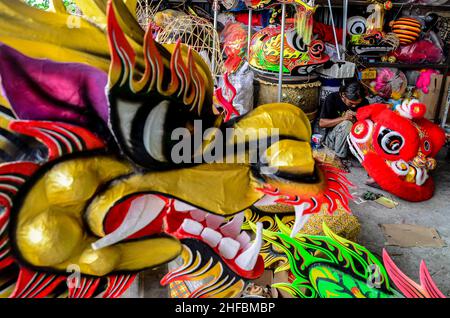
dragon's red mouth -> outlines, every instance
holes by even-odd
[[[259,255],[262,245],[262,224],[255,224],[255,239],[251,243],[251,238],[245,231],[241,231],[244,220],[244,212],[237,211],[233,216],[224,216],[212,213],[182,201],[159,194],[149,193],[135,193],[127,197],[120,199],[106,214],[103,218],[103,230],[104,236],[92,244],[93,249],[98,249],[128,240],[150,239],[154,236],[165,233],[180,240],[193,239],[201,242],[209,246],[233,272],[246,279],[253,279],[259,277],[264,269],[263,258]],[[258,206],[274,205],[278,203],[293,205],[295,210],[295,220],[292,232],[292,237],[296,235],[306,223],[312,214],[320,212],[325,205],[331,214],[340,206],[348,210],[348,200],[351,196],[346,186],[350,185],[340,170],[325,164],[321,164],[317,167],[322,171],[314,189],[317,193],[307,192],[300,185],[297,190],[304,195],[293,196],[289,194],[288,189],[278,188],[268,184],[258,190],[264,193],[263,197],[253,205]]]
[[[251,238],[245,231],[241,231],[242,225],[244,221],[244,213],[240,212],[228,220],[224,216],[215,215],[173,199],[173,203],[167,214],[167,224],[171,224],[165,229],[168,233],[180,239],[195,239],[201,241],[211,247],[227,266],[240,276],[249,279],[253,279],[259,277],[262,273],[264,267],[263,260],[259,253],[262,246],[262,225],[257,233],[255,239],[251,243]]]

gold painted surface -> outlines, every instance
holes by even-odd
[[[317,195],[326,190],[327,186],[323,173],[320,169],[317,169],[318,179],[317,183],[308,183],[296,182],[284,179],[277,178],[273,178],[265,177],[265,182],[275,188],[277,188],[285,195],[289,195],[293,196],[300,195],[305,197]]]
[[[283,136],[289,136],[304,141],[309,141],[311,134],[311,127],[308,118],[302,110],[290,104],[284,103],[277,103],[275,104],[267,104],[258,107],[234,125],[235,128],[247,135],[251,135],[254,129],[263,128],[269,129],[274,128],[279,129],[279,134]]]
[[[340,208],[332,215],[325,211],[312,215],[311,217],[304,227],[300,232],[301,233],[313,235],[324,235],[322,224],[324,223],[335,233],[339,236],[343,237],[351,241],[356,242],[361,229],[361,226],[357,217],[345,211],[341,208]]]
[[[56,164],[37,181],[27,194],[17,217],[16,243],[21,254],[26,261],[35,266],[50,267],[57,270],[65,271],[68,265],[73,264],[79,265],[82,273],[97,276],[103,276],[113,271],[128,270],[138,270],[164,263],[176,257],[181,250],[181,244],[174,238],[154,238],[131,242],[124,242],[95,251],[91,249],[91,244],[99,238],[91,235],[91,229],[87,229],[83,220],[86,204],[104,183],[132,172],[131,167],[127,164],[105,156],[94,156],[89,158],[80,158]]]
[[[309,142],[305,142],[293,140],[281,140],[267,149],[266,154],[268,164],[272,167],[274,167],[283,172],[285,172],[300,175],[311,174],[314,172],[315,164],[312,154],[311,146]]]
[[[282,102],[292,104],[302,109],[305,113],[309,114],[317,112],[319,101],[319,91],[321,84],[318,80],[316,82],[297,84],[282,84]],[[263,104],[268,104],[277,102],[277,91],[278,87],[277,84],[268,82],[260,79],[255,79],[256,86],[259,87],[256,98],[256,105]]]
[[[36,58],[46,58],[60,62],[76,62],[88,64],[99,68],[107,72],[110,64],[109,51],[105,31],[82,18],[76,19],[66,12],[49,12],[28,6],[20,1],[14,1],[0,0],[0,41],[28,56]]]
[[[142,175],[135,175],[117,182],[108,189],[96,197],[89,206],[86,214],[88,223],[97,235],[104,235],[102,221],[109,210],[116,201],[125,196],[138,192],[155,192],[168,195],[210,212],[226,216],[242,211],[263,197],[263,193],[256,190],[259,186],[253,178],[249,167],[242,164],[208,164],[190,168],[160,172],[152,172]]]

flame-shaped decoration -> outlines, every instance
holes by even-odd
[[[321,163],[319,165],[326,181],[327,185],[326,190],[316,195],[306,196],[298,196],[286,195],[283,191],[268,184],[264,184],[264,188],[258,189],[269,196],[276,196],[279,198],[274,202],[278,203],[299,206],[297,205],[307,204],[303,214],[310,214],[319,213],[326,205],[328,213],[333,214],[339,207],[340,204],[347,212],[351,213],[347,202],[353,198],[348,189],[349,186],[354,186],[345,176],[343,171],[328,164]]]
[[[108,7],[108,32],[111,54],[111,62],[109,84],[109,89],[128,88],[133,94],[148,94],[154,91],[162,95],[178,98],[193,111],[196,110],[199,116],[203,107],[211,103],[212,99],[208,92],[209,85],[212,81],[207,71],[198,69],[199,58],[194,60],[194,54],[190,48],[183,48],[179,41],[175,46],[172,52],[168,51],[174,46],[169,45],[165,47],[155,42],[151,28],[146,32],[143,49],[145,68],[142,74],[136,67],[136,53],[128,41],[118,22],[113,4],[111,1]]]
[[[217,255],[210,250],[207,246],[200,244],[196,241],[189,239],[184,240],[183,249],[181,256],[182,265],[178,268],[171,271],[163,277],[160,284],[165,285],[179,281],[189,281],[195,285],[200,285],[188,295],[189,298],[216,298],[237,297],[244,288],[244,280],[231,271],[224,263],[220,261]]]
[[[227,90],[231,92],[231,96],[228,100],[224,97],[223,93],[222,88],[218,88],[215,92],[215,96],[214,96],[218,106],[223,109],[223,113],[225,114],[224,122],[230,121],[232,114],[239,116],[240,115],[239,113],[233,105],[233,102],[237,94],[236,88],[230,83],[228,73],[224,73],[224,82],[227,89]]]

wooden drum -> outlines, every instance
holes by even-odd
[[[319,102],[319,98],[321,83],[320,81],[309,81],[311,82],[287,80],[282,84],[282,102],[293,104],[303,110],[311,122],[318,116]],[[273,80],[269,80],[255,77],[254,83],[255,89],[255,107],[266,104],[278,102],[278,84]]]

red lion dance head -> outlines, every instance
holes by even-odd
[[[357,114],[357,121],[354,125],[348,140],[352,152],[360,161],[370,176],[385,190],[405,200],[416,202],[428,200],[433,196],[434,184],[429,172],[435,169],[437,163],[434,158],[445,143],[445,132],[438,126],[423,117],[427,107],[416,100],[406,100],[393,110],[389,105],[381,104],[370,105],[359,110]]]

